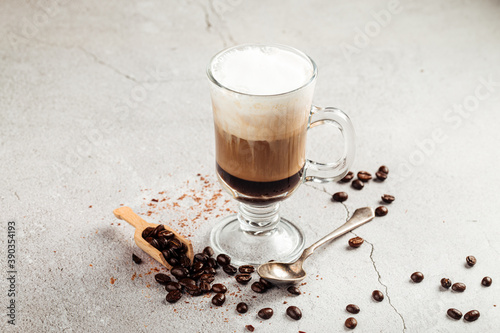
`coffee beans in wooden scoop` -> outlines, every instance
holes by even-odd
[[[348,194],[345,192],[337,192],[333,194],[332,199],[334,201],[339,202],[343,202],[347,200],[348,198]]]
[[[364,241],[363,238],[359,237],[354,237],[356,238],[351,238],[348,242],[349,246],[354,248],[358,248],[362,245]]]
[[[477,320],[480,316],[480,315],[479,311],[475,310],[472,310],[468,312],[464,315],[464,320],[469,321],[467,322],[472,322]]]
[[[300,309],[298,307],[294,306],[291,306],[287,308],[286,313],[289,317],[295,320],[300,320],[302,317],[302,313]]]
[[[481,284],[486,287],[487,287],[491,286],[492,282],[492,278],[487,276],[482,279]]]
[[[458,310],[454,308],[451,308],[447,310],[447,315],[451,318],[457,320],[461,319],[462,315],[462,313]]]
[[[375,211],[375,215],[381,217],[387,215],[388,211],[387,207],[383,206],[378,206],[380,207],[377,207]]]
[[[424,279],[424,275],[420,272],[414,272],[411,276],[411,280],[416,283],[420,283]]]
[[[355,318],[351,317],[347,319],[346,318],[345,325],[346,327],[350,329],[354,329],[357,325],[357,320]]]
[[[261,318],[266,320],[269,319],[273,316],[273,309],[269,308],[264,308],[258,311],[258,316]]]
[[[372,296],[374,300],[378,302],[382,302],[384,300],[384,296],[382,292],[378,290],[376,290],[372,292]]]

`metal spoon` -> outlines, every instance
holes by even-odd
[[[290,263],[270,262],[260,265],[257,270],[258,274],[263,278],[273,283],[280,283],[293,284],[301,281],[306,277],[306,273],[303,268],[303,262],[320,246],[370,221],[374,218],[374,210],[369,207],[364,207],[356,210],[352,216],[346,223],[304,250],[302,254],[297,261]]]

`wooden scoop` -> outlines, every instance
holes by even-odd
[[[157,249],[148,243],[142,236],[144,230],[149,227],[157,227],[159,224],[148,223],[136,214],[133,211],[130,207],[124,206],[114,210],[113,212],[116,217],[127,222],[136,228],[134,236],[134,239],[137,245],[145,252],[161,264],[170,270],[172,267],[165,259],[162,253]],[[183,237],[177,232],[166,225],[164,225],[165,229],[171,231],[182,243],[186,244],[188,250],[186,254],[192,263],[193,261],[194,253],[192,243]]]

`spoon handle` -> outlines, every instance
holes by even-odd
[[[374,210],[370,207],[363,207],[365,208],[360,208],[355,211],[352,216],[347,222],[324,237],[304,250],[302,254],[300,259],[303,261],[308,257],[319,247],[332,240],[337,238],[354,229],[359,227],[364,224],[370,221],[374,218]]]

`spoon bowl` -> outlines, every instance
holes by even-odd
[[[134,235],[134,238],[136,245],[158,262],[170,270],[172,267],[166,260],[162,253],[156,248],[147,242],[142,236],[143,231],[147,228],[150,227],[156,228],[159,224],[148,223],[140,217],[129,207],[125,206],[113,210],[113,212],[116,217],[127,222],[136,228]],[[170,231],[174,234],[176,238],[187,246],[187,251],[186,255],[190,260],[192,264],[194,255],[193,247],[190,241],[186,239],[174,230],[166,225],[163,225],[165,229]]]
[[[306,277],[306,273],[303,268],[303,262],[313,253],[315,249],[324,244],[343,235],[348,232],[372,220],[375,215],[373,209],[369,207],[366,207],[357,209],[346,223],[304,250],[298,260],[292,263],[270,262],[265,263],[259,266],[257,269],[258,274],[264,279],[272,283],[281,284],[295,284],[301,281]]]

